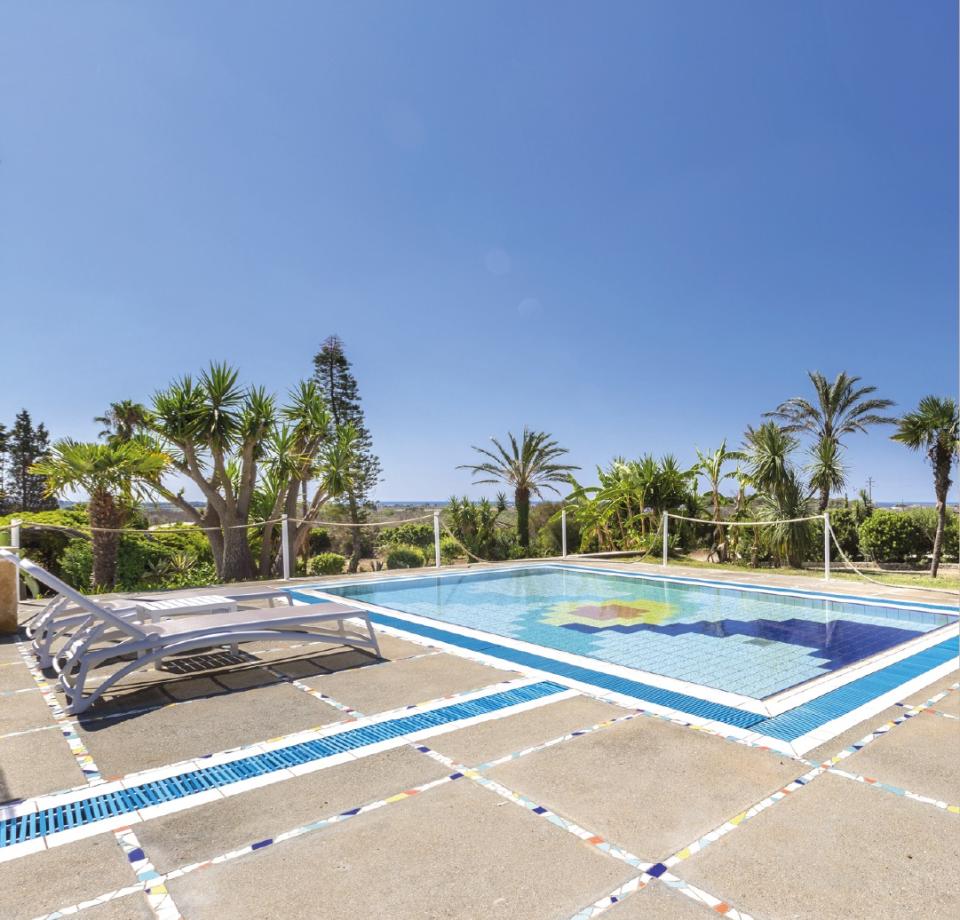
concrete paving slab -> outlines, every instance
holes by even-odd
[[[151,911],[145,895],[140,893],[135,893],[105,903],[96,907],[84,909],[81,915],[84,920],[156,920],[156,915]]]
[[[453,693],[473,690],[518,677],[517,673],[500,670],[452,655],[439,654],[415,659],[403,659],[370,667],[363,667],[305,679],[304,683],[366,714],[371,714],[425,701]]]
[[[944,698],[936,703],[933,708],[938,711],[952,715],[960,718],[960,691],[952,691]]]
[[[442,766],[409,748],[400,748],[233,796],[195,808],[146,822],[137,828],[138,836],[158,871],[167,872],[180,866],[204,860],[361,805],[388,797],[448,774]]]
[[[628,710],[582,696],[539,707],[533,710],[482,723],[434,738],[428,742],[432,748],[467,766],[474,766],[550,740],[572,731],[587,728],[595,724],[627,714]]]
[[[0,864],[0,916],[7,920],[21,920],[46,915],[55,910],[135,883],[136,878],[113,835],[107,833]],[[113,913],[114,917],[138,917],[136,900],[126,899],[129,909],[127,913]]]
[[[279,736],[344,719],[343,713],[287,684],[275,685],[233,692],[178,705],[170,705],[138,715],[86,722],[78,726],[78,731],[104,776],[117,776]],[[90,712],[96,714],[96,706]]]
[[[607,920],[706,920],[711,915],[716,917],[716,913],[704,905],[699,904],[690,898],[671,889],[665,884],[655,881],[642,890],[631,895],[619,904],[615,905],[604,915]]]
[[[806,768],[793,761],[647,717],[636,719],[491,769],[489,776],[651,862],[656,863],[804,773]]]
[[[935,920],[960,916],[960,893],[953,870],[960,855],[960,840],[954,815],[826,773],[673,869],[674,874],[758,918],[874,920],[879,917],[914,917]]]
[[[838,764],[838,768],[952,804],[960,804],[960,722],[929,713],[921,713]]]
[[[50,724],[53,720],[50,709],[38,690],[13,695],[0,699],[0,734],[24,730]]]
[[[287,920],[312,920],[319,916],[377,917],[457,920],[565,917],[605,894],[634,875],[632,868],[609,858],[546,821],[483,790],[464,779],[393,806],[377,810],[344,823],[172,881],[168,886],[181,912],[192,919],[281,917]]]
[[[0,692],[37,686],[32,675],[25,664],[19,660],[0,663]]]
[[[60,730],[55,729],[7,738],[0,740],[0,801],[20,799],[82,785],[86,780]]]

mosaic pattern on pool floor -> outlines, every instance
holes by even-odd
[[[682,583],[553,567],[535,567],[359,584],[322,586],[325,592],[549,647],[760,699],[841,668],[957,620],[947,614]]]

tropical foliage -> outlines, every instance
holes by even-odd
[[[930,576],[936,578],[943,549],[943,540],[946,524],[946,503],[951,481],[951,471],[957,456],[960,427],[957,404],[954,400],[930,395],[921,399],[917,409],[904,415],[897,423],[897,431],[891,437],[912,450],[925,453],[933,470],[937,515],[937,523],[932,552]]]
[[[513,489],[517,520],[516,524],[517,536],[520,546],[527,548],[530,542],[529,517],[531,497],[542,498],[545,490],[558,493],[557,484],[566,482],[569,475],[579,467],[556,462],[569,452],[544,432],[531,430],[525,427],[519,441],[512,433],[508,434],[508,448],[495,438],[491,438],[493,450],[474,445],[473,449],[485,459],[475,464],[462,465],[458,468],[470,470],[476,478],[474,484],[493,484],[504,483]]]

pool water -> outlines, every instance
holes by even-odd
[[[551,566],[542,566],[442,576],[323,586],[328,593],[646,671],[760,699],[834,671],[957,620],[951,615],[889,606],[878,606],[693,584]]]

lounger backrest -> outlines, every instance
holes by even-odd
[[[5,549],[0,549],[0,560],[11,562],[19,568],[58,594],[68,599],[99,619],[103,620],[137,638],[143,638],[147,635],[134,624],[116,614],[73,588],[40,566]]]

